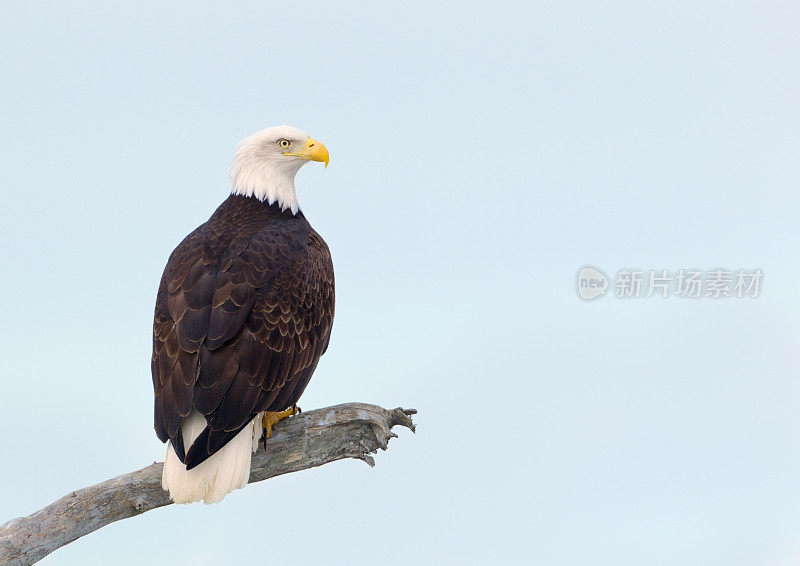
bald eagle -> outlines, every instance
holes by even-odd
[[[158,438],[167,445],[162,484],[176,503],[221,501],[229,492],[247,485],[252,454],[263,434],[266,442],[275,423],[291,415],[329,343],[334,312],[334,275],[330,252],[322,237],[313,229],[298,206],[294,181],[298,170],[309,161],[324,162],[327,168],[329,157],[326,147],[297,128],[279,125],[256,133],[239,143],[231,168],[232,192],[207,221],[188,235],[170,255],[158,289],[155,309],[151,368],[155,395],[154,424]]]

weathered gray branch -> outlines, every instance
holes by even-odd
[[[138,515],[150,510],[171,504],[167,494],[161,487],[162,462],[71,493],[31,515],[11,520],[0,526],[0,563],[18,565],[33,564],[55,550],[110,523]],[[389,438],[398,436],[390,430],[397,424],[415,430],[411,417],[417,411],[399,408],[391,410],[368,404],[350,403],[301,413],[276,425],[266,451],[261,447],[253,457],[249,482],[257,482],[279,475],[307,469],[345,458],[358,458],[374,466],[371,453],[387,448]]]

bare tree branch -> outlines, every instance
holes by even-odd
[[[162,463],[155,463],[150,466],[71,493],[31,515],[11,520],[0,526],[0,564],[32,565],[55,550],[110,523],[138,515],[172,503],[161,485]],[[276,425],[266,451],[261,447],[253,457],[249,482],[257,482],[279,475],[307,469],[345,458],[358,458],[374,466],[371,454],[387,447],[389,439],[398,436],[390,430],[397,424],[415,430],[410,416],[417,412],[412,409],[387,410],[378,406],[358,403],[350,403],[301,413]]]

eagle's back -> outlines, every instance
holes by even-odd
[[[313,229],[301,213],[296,215],[250,197],[230,196],[206,222],[186,237],[170,256],[159,287],[155,310],[152,373],[155,392],[155,430],[162,441],[171,440],[179,459],[191,470],[221,448],[264,410],[279,411],[297,403],[329,341],[334,312],[334,277],[330,253],[323,239]],[[180,423],[195,410],[204,416],[208,424],[191,445],[184,445]]]

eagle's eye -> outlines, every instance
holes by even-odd
[[[285,139],[280,139],[276,142],[280,147],[285,149],[286,148],[290,147],[291,143],[289,140]]]

